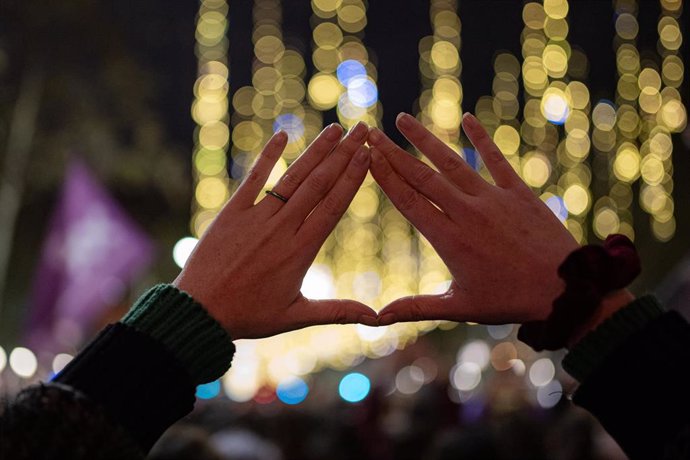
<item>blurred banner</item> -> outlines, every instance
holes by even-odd
[[[26,332],[26,343],[37,352],[70,350],[81,343],[85,331],[104,314],[106,309],[118,302],[126,290],[128,283],[142,273],[153,262],[153,243],[113,199],[82,162],[75,160],[68,167],[62,192],[49,226],[35,277]]]

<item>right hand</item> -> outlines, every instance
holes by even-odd
[[[564,285],[556,270],[569,253],[580,246],[550,210],[519,177],[483,128],[471,114],[463,118],[463,128],[495,181],[495,185],[488,183],[457,154],[410,115],[400,114],[397,125],[402,134],[438,168],[439,173],[404,151],[377,129],[370,130],[369,142],[372,147],[371,172],[387,196],[406,218],[426,237],[446,264],[453,278],[448,291],[440,295],[420,295],[398,299],[379,312],[379,324],[385,325],[400,321],[437,320],[469,321],[488,324],[519,323],[547,318],[551,312],[553,300],[563,291]]]

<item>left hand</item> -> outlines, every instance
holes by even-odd
[[[369,150],[363,145],[367,137],[367,126],[360,122],[341,142],[342,129],[337,124],[327,127],[288,170],[273,190],[287,198],[287,202],[269,195],[254,204],[272,169],[286,145],[287,137],[283,131],[275,134],[264,148],[252,170],[203,236],[174,284],[200,302],[234,339],[261,338],[313,325],[336,323],[352,323],[377,324],[376,312],[355,300],[309,300],[300,293],[302,280],[323,243],[342,216],[366,175],[370,160]]]

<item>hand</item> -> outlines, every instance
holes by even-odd
[[[557,268],[578,244],[545,204],[525,185],[473,115],[464,116],[463,128],[481,156],[496,185],[486,182],[461,157],[432,134],[410,115],[400,114],[396,124],[406,138],[433,162],[438,172],[404,151],[377,129],[371,129],[369,136],[372,153],[371,172],[383,190],[397,208],[429,241],[447,265],[453,279],[447,292],[440,295],[420,295],[399,299],[386,306],[379,314],[379,324],[384,325],[399,321],[438,320],[469,321],[492,324],[501,323],[519,323],[548,318],[553,301],[565,288],[557,273]]]
[[[246,178],[201,239],[174,284],[200,302],[229,333],[232,339],[259,338],[318,324],[361,322],[370,325],[377,325],[376,313],[367,306],[352,300],[309,300],[300,293],[301,281],[324,241],[342,216],[366,175],[370,161],[370,151],[363,145],[367,137],[367,126],[361,122],[341,141],[342,129],[337,125],[328,126],[290,167],[273,190],[289,200],[285,202],[274,196],[266,195],[259,203],[254,203],[287,142],[287,135],[280,131],[270,139]]]

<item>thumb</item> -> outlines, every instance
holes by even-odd
[[[374,310],[362,303],[352,300],[331,299],[321,300],[315,300],[302,297],[292,304],[289,312],[291,321],[298,328],[317,325],[334,324],[344,324],[359,323],[371,326],[378,326],[377,314]]]
[[[407,322],[414,321],[437,320],[464,321],[460,317],[461,308],[459,307],[458,294],[452,291],[437,295],[419,295],[401,298],[392,302],[379,312],[378,323],[381,327],[397,322]]]

